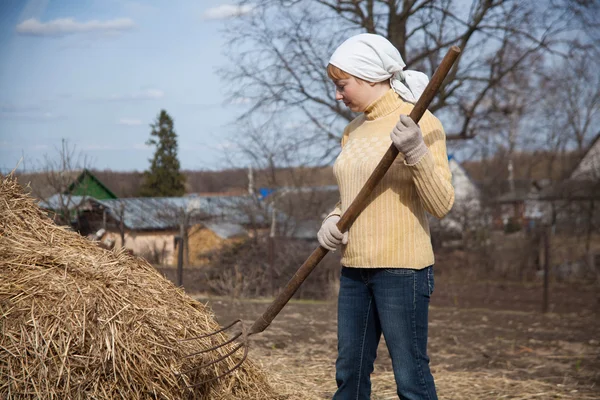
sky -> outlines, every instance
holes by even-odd
[[[179,157],[182,169],[219,169],[224,167],[223,153],[232,144],[233,120],[243,109],[244,101],[226,101],[226,83],[216,73],[228,63],[222,31],[226,23],[237,14],[250,11],[233,6],[233,0],[130,1],[126,0],[0,0],[0,172],[6,173],[18,165],[21,170],[43,169],[46,157],[54,159],[63,139],[81,155],[87,157],[89,168],[121,171],[141,171],[148,168],[153,149],[144,143],[150,138],[150,125],[164,108],[173,118],[179,141]]]

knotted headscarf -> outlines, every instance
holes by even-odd
[[[416,103],[429,81],[428,77],[424,73],[412,70],[402,70],[406,65],[397,49],[384,37],[379,35],[364,33],[349,38],[338,47],[330,58],[329,63],[354,76],[370,82],[380,82],[390,79],[391,88],[405,100],[412,103]]]

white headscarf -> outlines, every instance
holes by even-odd
[[[421,72],[410,70],[403,71],[405,64],[399,52],[387,39],[380,35],[364,33],[349,38],[338,47],[330,58],[329,63],[354,76],[370,82],[381,82],[391,78],[390,83],[395,92],[408,102],[415,103],[421,95],[429,81],[428,76]]]

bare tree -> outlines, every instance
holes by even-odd
[[[562,100],[559,104],[559,113],[563,115],[562,121],[558,122],[559,126],[568,136],[571,142],[575,143],[578,150],[582,151],[593,135],[597,134],[597,123],[600,118],[600,76],[598,72],[598,64],[600,57],[592,58],[590,52],[576,49],[571,53],[571,57],[557,67],[551,70],[552,82],[549,89],[561,94]]]
[[[230,153],[232,160],[249,160],[251,166],[253,186],[256,195],[251,209],[242,211],[252,214],[258,212],[261,220],[272,220],[272,207],[278,209],[277,228],[278,234],[291,234],[297,221],[320,219],[324,212],[329,212],[322,206],[332,207],[331,201],[323,202],[329,198],[328,193],[324,193],[323,187],[327,187],[327,183],[319,183],[323,171],[318,168],[305,167],[311,164],[313,160],[309,146],[302,138],[286,136],[281,134],[281,128],[286,129],[291,128],[290,123],[275,117],[270,120],[259,124],[240,124],[240,130],[245,130],[244,138],[236,149]],[[260,199],[255,190],[261,187],[275,189],[266,199]]]
[[[464,51],[429,109],[444,115],[449,138],[473,137],[479,120],[485,117],[491,104],[488,99],[493,89],[501,85],[509,73],[525,64],[531,56],[538,53],[561,54],[566,40],[565,34],[582,22],[567,7],[572,1],[548,1],[544,4],[514,0],[474,0],[465,8],[465,2],[450,0],[413,0],[403,1],[377,0],[260,0],[253,2],[253,11],[229,25],[228,34],[230,41],[231,66],[223,71],[224,77],[233,84],[230,92],[232,99],[247,98],[251,106],[244,116],[262,114],[262,120],[284,113],[287,120],[298,125],[293,129],[281,129],[279,134],[308,142],[316,159],[328,160],[337,148],[342,125],[355,116],[334,100],[334,90],[325,73],[328,58],[336,47],[351,34],[366,32],[381,34],[389,39],[401,52],[409,68],[421,70],[431,75],[450,46],[459,45]],[[503,50],[510,46],[516,50],[510,59],[505,58]],[[586,5],[579,5],[577,10],[585,10]]]
[[[478,120],[475,124],[478,134],[471,146],[482,159],[486,153],[495,155],[503,154],[506,161],[506,173],[499,171],[498,178],[503,180],[507,178],[509,185],[509,191],[515,192],[516,166],[515,158],[517,151],[530,148],[537,138],[538,130],[532,127],[536,122],[533,118],[538,100],[547,93],[537,90],[540,78],[534,71],[543,64],[542,54],[536,53],[525,58],[525,62],[508,72],[502,81],[502,85],[496,86],[489,90],[489,96],[485,99],[486,111],[480,113]],[[523,52],[517,43],[508,43],[501,48],[497,58],[498,62],[502,64],[513,64],[515,59],[521,56]],[[521,176],[528,175],[523,171],[518,171]],[[521,166],[531,170],[531,165],[527,166]]]
[[[75,145],[71,146],[67,140],[63,139],[60,147],[55,149],[55,155],[45,155],[36,184],[31,186],[33,195],[40,199],[51,211],[56,222],[63,225],[68,225],[78,229],[79,220],[78,215],[87,203],[87,199],[85,187],[79,187],[78,191],[82,195],[75,195],[73,191],[77,178],[81,172],[89,167],[89,161],[85,154],[78,151]],[[80,182],[79,185],[85,185],[85,182]]]

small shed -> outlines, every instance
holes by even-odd
[[[39,207],[48,211],[50,215],[75,229],[86,237],[93,229],[90,223],[98,213],[96,199],[114,199],[118,197],[88,169],[84,169],[76,175],[74,170],[54,177],[55,172],[50,172],[46,179],[51,182],[55,181],[53,186],[39,178],[34,191],[34,195],[41,196]],[[59,193],[52,193],[52,189]],[[60,186],[65,190],[59,190]]]
[[[202,266],[208,264],[209,260],[209,253],[219,249],[224,245],[234,243],[244,239],[248,236],[248,232],[242,225],[228,222],[208,222],[206,223],[194,225],[190,230],[189,235],[189,250],[190,248],[189,261],[190,265],[197,266]]]
[[[431,230],[435,232],[434,239],[442,241],[449,238],[459,239],[466,231],[474,229],[481,223],[480,219],[481,215],[481,195],[479,187],[471,178],[467,172],[453,155],[449,155],[448,158],[449,167],[452,175],[452,183],[455,195],[455,199],[452,210],[441,220],[430,216],[430,222]]]

